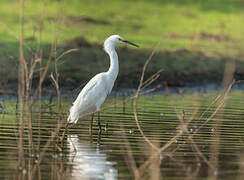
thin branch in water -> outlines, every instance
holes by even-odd
[[[146,61],[143,68],[140,80],[140,84],[139,85],[136,93],[134,97],[133,106],[134,112],[134,116],[138,129],[140,132],[145,141],[152,147],[157,151],[159,151],[158,147],[155,146],[145,135],[139,123],[137,112],[137,100],[142,87],[143,87],[144,77],[147,66],[151,60],[156,51],[156,47],[152,52],[149,57]],[[152,83],[154,81],[147,81]],[[156,76],[154,77],[159,77],[160,76]],[[153,77],[155,76],[151,76]],[[156,80],[155,78],[154,80]]]

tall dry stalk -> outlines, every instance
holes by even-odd
[[[38,44],[38,48],[36,55],[40,57],[39,66],[40,70],[39,73],[39,84],[37,89],[38,93],[38,97],[39,105],[38,110],[39,108],[38,119],[38,136],[37,149],[38,153],[40,152],[41,136],[41,126],[42,108],[42,84],[41,79],[43,71],[41,69],[43,69],[43,51],[41,47],[42,31],[43,27],[42,27],[44,23],[44,17],[45,12],[43,10],[43,13],[42,13],[39,25],[39,29]]]
[[[138,129],[141,135],[152,150],[152,154],[150,158],[138,167],[136,164],[132,153],[128,154],[128,158],[127,162],[132,162],[128,163],[132,170],[133,170],[135,179],[139,179],[147,172],[148,168],[153,167],[156,162],[152,159],[156,159],[175,142],[179,138],[183,135],[186,135],[187,143],[191,146],[195,153],[196,159],[200,160],[201,159],[209,166],[210,177],[215,178],[217,173],[218,167],[219,141],[220,137],[219,130],[221,123],[220,121],[214,123],[214,128],[216,133],[213,133],[212,138],[213,142],[210,148],[210,158],[208,158],[202,153],[200,149],[197,145],[193,138],[203,126],[204,126],[218,114],[218,115],[222,114],[220,118],[223,118],[223,115],[222,111],[225,106],[228,95],[234,83],[233,79],[233,75],[235,70],[235,66],[234,61],[229,61],[226,65],[226,69],[223,81],[224,92],[219,95],[212,103],[208,109],[214,104],[218,103],[216,108],[213,112],[194,133],[190,133],[188,129],[189,124],[195,119],[198,111],[197,112],[197,108],[192,115],[188,120],[185,120],[184,109],[182,114],[178,114],[178,118],[180,121],[180,125],[178,126],[178,130],[174,137],[171,138],[167,143],[162,146],[155,146],[150,139],[146,137],[139,122],[136,108],[137,106],[137,100],[141,92],[144,87],[149,85],[158,77],[160,72],[156,73],[151,78],[144,81],[144,77],[147,66],[153,56],[154,52],[152,52],[151,56],[147,60],[143,68],[139,86],[136,94],[132,97],[134,100],[133,102],[134,116]],[[158,173],[154,174],[156,175],[151,174],[151,177],[158,178]],[[195,175],[196,177],[199,170],[199,168],[196,168]],[[127,144],[126,148],[130,151],[130,146],[129,148]],[[203,112],[200,118],[203,118],[204,112]],[[176,148],[172,153],[176,152],[178,148]]]
[[[44,67],[43,62],[41,44],[41,29],[42,20],[40,23],[40,31],[38,44],[38,48],[37,52],[33,53],[35,55],[27,62],[24,53],[24,8],[25,2],[24,0],[20,0],[20,35],[19,40],[20,46],[19,53],[20,51],[19,65],[18,88],[18,99],[19,113],[18,144],[18,153],[19,161],[18,159],[19,169],[25,169],[24,148],[24,143],[23,139],[24,135],[25,119],[26,117],[28,132],[27,130],[28,138],[28,143],[29,151],[30,155],[34,155],[36,147],[34,147],[33,137],[32,118],[32,110],[34,102],[34,98],[37,94],[39,98],[39,124],[38,122],[39,130],[38,144],[37,148],[40,153],[40,134],[41,136],[40,130],[41,122],[40,122],[42,106],[42,85],[47,75],[50,68],[54,53],[56,53],[56,44],[53,42],[51,50],[49,57],[45,66]],[[59,109],[61,109],[61,98],[60,100],[61,95],[58,84],[58,74],[57,61],[61,58],[73,50],[68,50],[60,56],[55,59],[55,76],[57,91],[59,99]],[[39,71],[39,83],[36,89],[32,87],[33,76]],[[32,170],[28,171],[28,176],[30,180],[35,174],[35,170],[39,170],[38,166]],[[61,127],[57,127],[57,131],[58,133]],[[29,163],[29,168],[31,168],[31,163]],[[50,143],[46,142],[48,146],[45,147],[48,147]],[[39,65],[39,69],[37,69],[38,63]],[[21,178],[23,176],[20,174]],[[28,48],[29,50],[32,48]]]
[[[238,155],[239,159],[239,163],[238,161],[239,166],[239,170],[237,174],[237,180],[242,180],[244,177],[244,154],[242,150],[241,153],[240,151]]]
[[[221,136],[220,132],[222,123],[222,119],[224,118],[224,110],[228,96],[229,93],[233,84],[234,84],[234,80],[233,80],[235,69],[235,61],[231,60],[232,61],[227,61],[225,68],[224,76],[223,78],[222,85],[224,89],[225,93],[221,104],[223,105],[219,108],[219,112],[217,116],[218,118],[213,119],[212,132],[210,148],[210,155],[209,160],[213,166],[213,168],[209,169],[208,175],[212,178],[210,179],[217,179],[218,171],[219,167],[218,162],[219,164],[219,157],[220,151],[219,153],[220,147],[220,140]]]
[[[161,161],[159,157],[160,155],[160,151],[159,144],[153,142],[146,137],[140,125],[137,113],[137,102],[139,95],[144,94],[141,91],[147,87],[159,77],[162,70],[160,70],[151,76],[151,77],[144,81],[144,76],[148,65],[156,51],[156,47],[152,52],[149,57],[146,61],[143,67],[139,85],[136,93],[132,96],[133,100],[133,104],[134,116],[138,129],[140,132],[146,143],[146,145],[149,145],[150,152],[148,156],[149,156],[147,161],[139,166],[140,167],[137,166],[129,145],[128,146],[129,143],[124,134],[124,141],[126,141],[126,147],[128,154],[127,152],[126,161],[127,163],[131,169],[134,175],[134,179],[138,180],[141,179],[160,179],[160,167]],[[144,93],[150,92],[154,90],[154,88],[152,88],[152,89]]]
[[[153,148],[154,148],[154,150],[158,151],[158,148],[145,136],[143,131],[139,123],[137,112],[137,102],[139,95],[141,91],[144,87],[142,86],[147,85],[147,87],[149,82],[152,83],[153,81],[154,80],[160,76],[154,76],[156,77],[155,79],[151,80],[148,80],[144,81],[144,77],[146,69],[149,63],[152,59],[152,58],[156,51],[156,47],[152,52],[149,57],[146,61],[143,67],[141,76],[140,81],[136,94],[135,93],[133,104],[134,116],[138,129],[140,132],[145,141]]]
[[[50,73],[52,74],[50,76],[56,90],[58,101],[58,111],[60,117],[61,114],[61,110],[62,112],[61,105],[61,93],[59,85],[59,78],[58,65],[58,61],[59,59],[57,57],[57,40],[55,37],[54,42],[54,73]]]
[[[57,127],[55,131],[56,137],[57,135],[56,141],[56,145],[55,145],[59,151],[63,151],[62,150],[64,143],[64,138],[67,131],[68,126],[68,122],[67,121],[64,127],[64,130],[62,134],[63,135],[59,135],[60,131],[64,121],[62,118],[62,110],[61,97],[61,93],[59,85],[59,78],[58,65],[58,61],[64,56],[69,53],[74,52],[72,51],[77,51],[77,49],[71,49],[66,51],[59,56],[57,58],[56,52],[55,54],[54,65],[55,67],[54,72],[55,70],[54,75],[52,72],[50,76],[53,83],[55,87],[57,93],[58,101],[58,123]],[[61,148],[59,145],[61,142]],[[55,48],[56,50],[56,46],[55,44]]]
[[[18,144],[18,164],[20,168],[25,168],[24,153],[23,146],[24,126],[24,107],[25,87],[25,68],[26,62],[24,56],[23,42],[24,26],[24,0],[20,0],[20,26],[19,49],[20,56],[19,60],[18,85],[18,92],[19,112],[19,119]]]

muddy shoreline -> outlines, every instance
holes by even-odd
[[[152,92],[145,94],[146,95],[160,95],[179,94],[200,93],[209,92],[207,91],[218,92],[225,90],[220,82],[208,83],[207,82],[200,85],[194,84],[187,86],[167,86],[159,84],[154,83],[153,85],[149,87],[144,90],[145,91],[149,90],[150,88],[154,88],[156,89]],[[137,89],[138,88],[121,87],[119,88],[115,86],[109,96],[113,97],[118,96],[127,97],[136,93]],[[62,98],[71,99],[75,99],[83,87],[61,87],[61,94]],[[4,92],[0,92],[0,101],[9,100],[17,100],[17,85],[16,83],[16,87]],[[56,91],[54,87],[48,86],[50,87],[44,87],[43,90],[43,98],[46,99],[56,99],[57,97]],[[233,85],[232,90],[244,90],[244,82],[238,82]]]

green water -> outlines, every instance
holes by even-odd
[[[25,164],[23,168],[18,162],[18,129],[19,115],[16,111],[16,101],[7,99],[0,101],[1,106],[0,123],[0,179],[46,179],[134,179],[136,173],[141,179],[244,179],[244,93],[237,89],[228,95],[221,107],[221,98],[215,100],[221,92],[208,92],[202,93],[196,92],[165,95],[150,95],[138,97],[137,108],[138,122],[144,134],[157,149],[170,142],[177,134],[181,134],[164,150],[158,154],[156,149],[151,147],[139,130],[135,120],[132,100],[122,103],[123,97],[109,97],[103,106],[104,110],[100,114],[104,132],[99,136],[96,115],[91,136],[89,132],[90,116],[80,120],[78,124],[69,128],[61,149],[57,149],[53,141],[47,147],[46,143],[50,140],[51,134],[58,126],[59,121],[64,127],[67,111],[73,100],[62,98],[62,113],[58,114],[56,101],[44,101],[40,114],[37,101],[34,106],[32,116],[34,152],[29,151],[27,119],[25,121],[24,146],[23,144]]]

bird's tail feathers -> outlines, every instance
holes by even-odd
[[[67,119],[68,124],[69,123],[76,124],[79,118],[79,113],[78,113],[74,110],[73,105],[70,109],[70,113]]]

